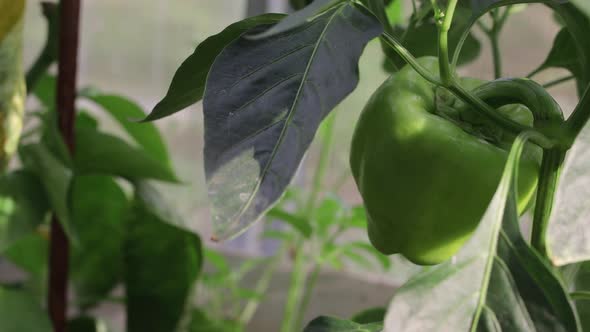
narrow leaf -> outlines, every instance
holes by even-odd
[[[216,58],[226,46],[236,39],[245,32],[254,27],[265,24],[270,24],[278,22],[285,15],[275,14],[266,14],[249,18],[242,21],[232,24],[219,33],[208,38],[200,44],[197,47],[193,54],[186,59],[177,70],[173,78],[167,94],[154,108],[144,121],[151,121],[166,117],[184,109],[202,99],[205,89],[208,74],[213,63]]]
[[[302,234],[304,237],[309,238],[312,233],[312,228],[310,224],[303,218],[299,216],[293,214],[278,207],[276,207],[270,210],[269,210],[266,216],[272,219],[277,219],[287,223]]]
[[[263,215],[279,198],[290,182],[321,121],[358,83],[358,59],[367,42],[381,33],[381,25],[372,15],[347,2],[333,8],[304,27],[262,40],[238,39],[226,47],[216,60],[210,72],[204,101],[205,123],[205,170],[217,239],[225,239],[237,235]]]
[[[120,138],[88,128],[84,130],[76,130],[76,144],[77,148],[74,157],[74,161],[76,172],[80,174],[102,174],[119,176],[130,179],[153,179],[170,182],[179,182],[173,171],[164,160],[157,159],[143,149],[132,146]]]

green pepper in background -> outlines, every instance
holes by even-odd
[[[450,258],[457,252],[477,227],[499,183],[513,137],[472,110],[460,107],[460,102],[428,82],[408,65],[399,72],[391,76],[373,95],[360,116],[352,141],[350,160],[353,175],[364,202],[368,221],[368,235],[373,245],[384,254],[400,253],[412,262],[423,265],[437,264]],[[518,206],[521,213],[525,210],[536,189],[541,153],[540,148],[530,145],[525,149],[519,172],[519,197]],[[513,120],[526,125],[533,125],[532,113],[523,105],[508,105],[498,109]],[[419,58],[419,63],[433,73],[438,73],[438,59],[433,57]],[[472,89],[484,82],[472,79],[462,79],[463,86]]]
[[[0,0],[0,169],[5,170],[10,159],[17,149],[19,139],[22,129],[23,116],[26,93],[22,54],[23,19],[25,0]]]

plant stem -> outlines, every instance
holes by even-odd
[[[572,144],[585,126],[588,121],[590,117],[590,84],[586,89],[574,111],[570,117],[566,120],[566,125],[571,143]]]
[[[273,276],[277,268],[287,252],[288,246],[284,243],[279,250],[268,264],[257,283],[254,291],[258,294],[263,294],[267,290],[269,286]],[[253,316],[256,312],[259,305],[261,301],[261,297],[253,299],[251,299],[248,301],[239,317],[239,320],[242,325],[245,326],[249,323]]]
[[[532,246],[541,254],[545,257],[548,257],[546,242],[546,235],[550,216],[553,205],[558,182],[561,168],[565,155],[565,151],[557,149],[544,150],[543,160],[539,176],[539,182],[535,209],[534,213],[533,226],[531,241]]]
[[[327,169],[329,165],[331,154],[331,149],[333,142],[333,136],[335,120],[335,112],[326,118],[324,122],[325,135],[320,149],[320,157],[314,176],[312,189],[308,199],[306,208],[308,221],[312,219],[317,198],[320,192]]]
[[[307,274],[306,257],[304,250],[304,240],[300,238],[297,240],[295,248],[295,261],[291,277],[291,282],[281,328],[281,332],[295,332],[301,323],[299,320],[301,317],[300,312],[303,304],[302,299]],[[320,149],[321,153],[319,161],[315,171],[312,188],[306,206],[306,220],[313,220],[318,196],[321,190],[325,174],[330,160],[335,120],[335,115],[330,115],[324,122],[325,135]]]
[[[296,319],[298,316],[297,310],[302,300],[302,296],[304,288],[305,280],[307,275],[306,264],[306,257],[303,248],[303,241],[298,241],[295,253],[295,260],[291,276],[291,280],[284,312],[282,325],[280,331],[283,332],[296,332],[295,327],[297,323]]]
[[[318,263],[316,263],[308,279],[305,290],[305,293],[299,307],[297,318],[297,322],[296,331],[302,331],[303,326],[302,326],[305,315],[310,302],[316,284],[321,271],[322,265]]]
[[[569,81],[576,78],[574,77],[576,76],[570,75],[569,76],[563,77],[543,84],[543,88],[547,89],[555,86]]]
[[[446,10],[440,14],[444,14],[442,17],[436,18],[439,32],[438,38],[439,48],[439,59],[440,75],[443,85],[449,85],[453,80],[453,71],[451,70],[451,66],[448,49],[448,33],[451,27],[454,14],[458,0],[449,0]],[[439,19],[443,19],[442,23]]]
[[[396,53],[417,72],[425,79],[434,85],[441,86],[442,82],[419,63],[415,57],[393,36],[385,32],[381,35],[386,44],[390,46]]]
[[[502,63],[499,42],[498,33],[495,28],[493,31],[490,36],[490,40],[493,54],[494,72],[494,78],[497,79],[501,77],[502,77]]]
[[[75,147],[74,132],[76,85],[80,7],[80,0],[62,0],[60,7],[59,52],[57,93],[57,101],[58,119],[60,132],[71,154],[73,154]],[[67,319],[67,292],[69,257],[69,242],[61,224],[54,214],[51,225],[51,231],[49,261],[49,283],[48,306],[49,315],[52,321],[55,332],[65,332]]]

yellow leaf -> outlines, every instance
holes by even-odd
[[[0,0],[0,42],[0,171],[5,169],[11,156],[15,153],[22,129],[23,121],[24,104],[26,93],[23,65],[22,52],[22,37],[23,27],[22,12],[24,5],[24,0]],[[9,26],[6,20],[10,21],[10,28]]]
[[[23,14],[25,6],[25,0],[0,0],[0,41],[2,41],[7,34],[15,25],[19,21]]]

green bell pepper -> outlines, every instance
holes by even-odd
[[[423,265],[437,264],[453,256],[476,229],[498,185],[514,135],[506,132],[464,105],[448,93],[428,82],[410,67],[406,66],[387,80],[373,95],[361,115],[355,130],[351,147],[350,162],[354,178],[364,202],[368,221],[368,235],[373,245],[384,254],[400,253],[412,262]],[[538,178],[541,150],[532,144],[526,148],[519,167],[518,190],[518,209],[523,212],[534,194]],[[516,122],[530,126],[534,123],[530,110],[522,105],[507,105],[497,109]],[[438,73],[438,59],[431,57],[418,59],[422,66],[434,73]],[[472,79],[461,79],[466,88],[473,89],[484,82]]]

